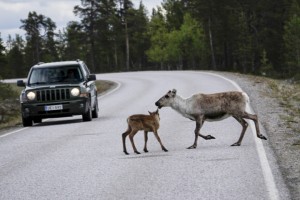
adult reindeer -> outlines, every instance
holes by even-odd
[[[243,128],[239,138],[237,142],[230,146],[240,146],[247,128],[248,124],[244,119],[250,119],[254,121],[258,138],[262,139],[267,140],[267,138],[261,134],[259,128],[257,115],[253,114],[246,113],[246,105],[249,101],[249,98],[247,94],[243,92],[238,92],[236,91],[219,93],[209,94],[195,94],[190,97],[185,99],[176,94],[176,89],[174,89],[169,91],[154,104],[160,108],[165,107],[170,107],[175,110],[181,114],[185,117],[197,122],[196,123],[195,134],[195,138],[194,142],[192,146],[188,147],[188,149],[193,149],[197,147],[197,140],[199,136],[207,140],[212,139],[216,139],[210,135],[203,135],[199,132],[205,121],[219,121],[231,116],[235,118],[242,126]]]

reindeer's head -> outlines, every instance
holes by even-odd
[[[176,96],[176,89],[173,89],[171,92],[171,90],[169,91],[155,103],[156,107],[157,105],[159,109],[163,107],[167,107],[170,106],[173,101],[175,96]]]

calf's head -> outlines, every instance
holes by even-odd
[[[162,97],[158,100],[155,104],[159,109],[163,107],[167,107],[171,105],[174,100],[174,98],[176,95],[176,89],[171,90],[173,91],[170,90]]]
[[[148,111],[150,115],[150,116],[154,117],[158,117],[156,118],[160,119],[159,114],[159,110],[158,109],[154,112],[152,112]]]

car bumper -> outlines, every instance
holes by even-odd
[[[26,103],[22,103],[21,106],[22,114],[24,118],[47,118],[60,117],[64,117],[76,115],[81,115],[87,112],[89,106],[88,101],[88,99],[79,99],[81,100],[76,100],[64,102],[60,102],[54,103],[56,102],[46,103],[40,103],[34,104],[30,103],[30,104]],[[56,106],[58,105],[62,105],[62,108],[58,110],[45,110],[46,106]]]

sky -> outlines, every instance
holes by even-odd
[[[66,27],[68,22],[73,21],[79,21],[79,19],[74,15],[73,10],[74,6],[81,5],[81,0],[0,0],[0,36],[4,42],[8,39],[8,34],[15,38],[15,34],[19,34],[24,37],[24,31],[18,27],[22,26],[21,25],[20,19],[27,19],[28,13],[34,11],[38,14],[41,14],[52,19],[56,23],[57,29],[55,30],[61,30]],[[161,5],[162,0],[131,0],[136,8],[138,8],[140,1],[142,1],[150,14],[152,10],[151,9]]]

